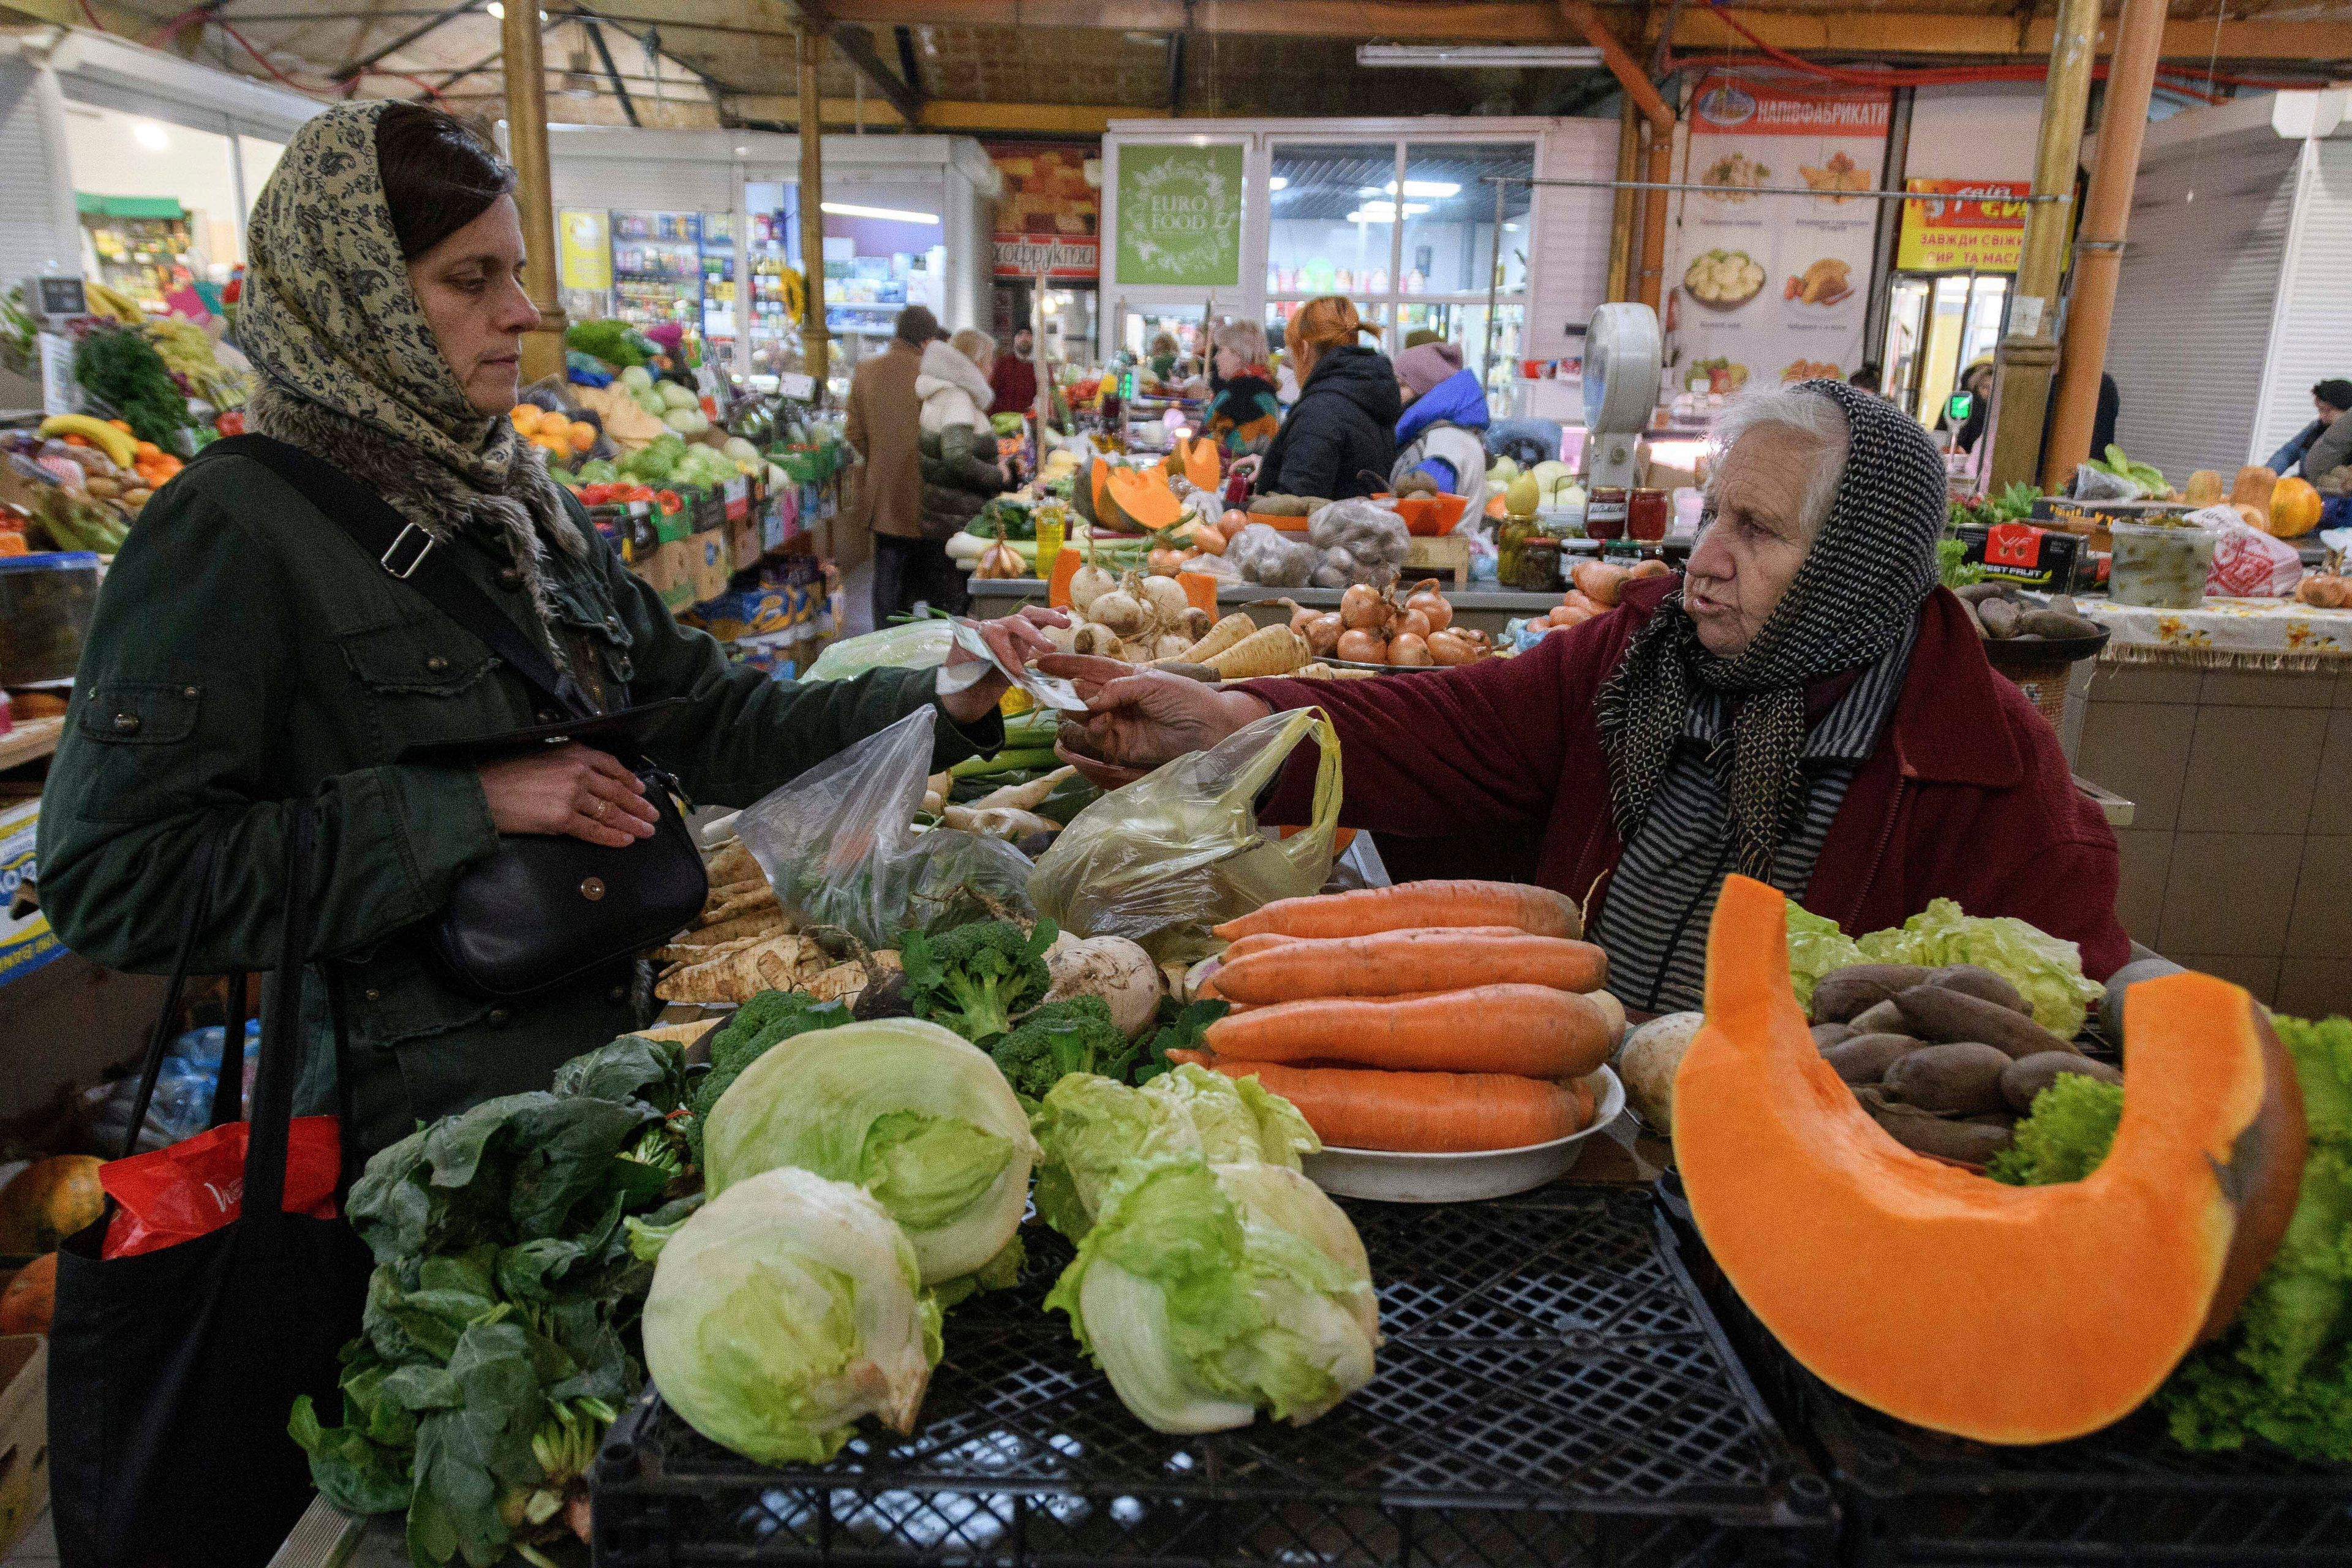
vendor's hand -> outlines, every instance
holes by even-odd
[[[612,755],[575,742],[481,767],[478,773],[495,826],[500,833],[569,836],[607,847],[623,847],[653,835],[658,814],[640,779]]]
[[[1262,467],[1262,454],[1249,454],[1237,458],[1232,465],[1229,472],[1254,478]]]
[[[1066,721],[1084,723],[1089,749],[1102,760],[1129,767],[1154,768],[1187,752],[1207,749],[1272,710],[1263,700],[1238,691],[1222,692],[1203,682],[1163,671],[1141,670],[1116,659],[1054,653],[1036,661],[1041,673],[1069,679],[1090,710],[1083,721],[1071,715]]]
[[[1069,623],[1066,611],[1030,605],[1009,616],[976,623],[983,639],[1006,665],[1021,666],[1054,649],[1039,627],[1066,627]],[[942,708],[959,723],[969,724],[981,721],[994,708],[1012,683],[993,667],[972,686],[940,698]],[[978,657],[951,643],[947,658],[948,668],[978,661]]]

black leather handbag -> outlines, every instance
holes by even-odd
[[[272,469],[340,527],[385,570],[488,647],[565,719],[536,729],[429,748],[432,760],[484,762],[541,746],[601,740],[636,772],[659,816],[653,837],[614,849],[566,836],[507,835],[495,853],[461,875],[431,932],[431,947],[452,982],[476,994],[507,1001],[531,996],[658,944],[693,921],[709,894],[703,863],[676,805],[677,781],[625,742],[654,715],[682,706],[682,700],[599,715],[573,681],[425,533],[366,486],[305,450],[270,438],[249,435],[215,441],[207,452],[245,456]]]

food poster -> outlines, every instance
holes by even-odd
[[[1905,203],[1895,266],[1899,271],[1962,271],[2015,273],[2019,261],[2031,188],[2030,181],[1907,179],[1905,189],[1934,199]]]
[[[1672,388],[1728,393],[1751,383],[1846,376],[1862,360],[1878,203],[1864,194],[1876,188],[1884,165],[1890,92],[1743,73],[1710,75],[1698,84],[1688,119],[1686,182],[1709,188],[1677,196],[1679,222],[1667,321]],[[1819,195],[1768,195],[1758,187],[1801,187]]]
[[[1087,167],[1097,156],[1090,146],[997,145],[989,149],[1003,183],[993,237],[993,273],[1001,277],[1033,278],[1042,269],[1057,279],[1094,279],[1099,272],[1098,230],[1099,197]]]

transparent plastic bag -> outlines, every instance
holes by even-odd
[[[934,616],[887,627],[832,644],[822,652],[803,679],[813,681],[847,679],[878,668],[936,668],[944,664],[953,638],[951,621]]]
[[[912,820],[921,803],[933,752],[934,710],[927,706],[817,765],[737,815],[733,829],[761,867],[785,911],[802,924],[840,926],[874,949],[895,948],[901,931],[912,927],[932,931],[1006,911],[1026,915],[1032,861],[1008,843],[941,827],[917,833]]]
[[[1209,929],[1276,900],[1315,893],[1329,876],[1341,791],[1340,754],[1336,732],[1318,709],[1277,711],[1245,727],[1208,751],[1188,753],[1082,810],[1038,862],[1028,889],[1038,911],[1082,936],[1117,935],[1137,942],[1161,963],[1196,959],[1214,950]],[[1277,841],[1262,835],[1255,817],[1256,798],[1310,733],[1320,748],[1311,820],[1302,830]]]

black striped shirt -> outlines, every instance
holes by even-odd
[[[1706,937],[1720,886],[1735,859],[1728,809],[1734,699],[1701,689],[1687,710],[1685,731],[1647,816],[1622,854],[1591,934],[1609,955],[1610,988],[1628,1007],[1653,1013],[1702,1008]],[[1807,785],[1796,822],[1779,846],[1771,881],[1788,897],[1801,900],[1826,836],[1862,763],[1868,759],[1900,696],[1916,634],[1916,620],[1899,643],[1870,666],[1808,731],[1801,762]]]

